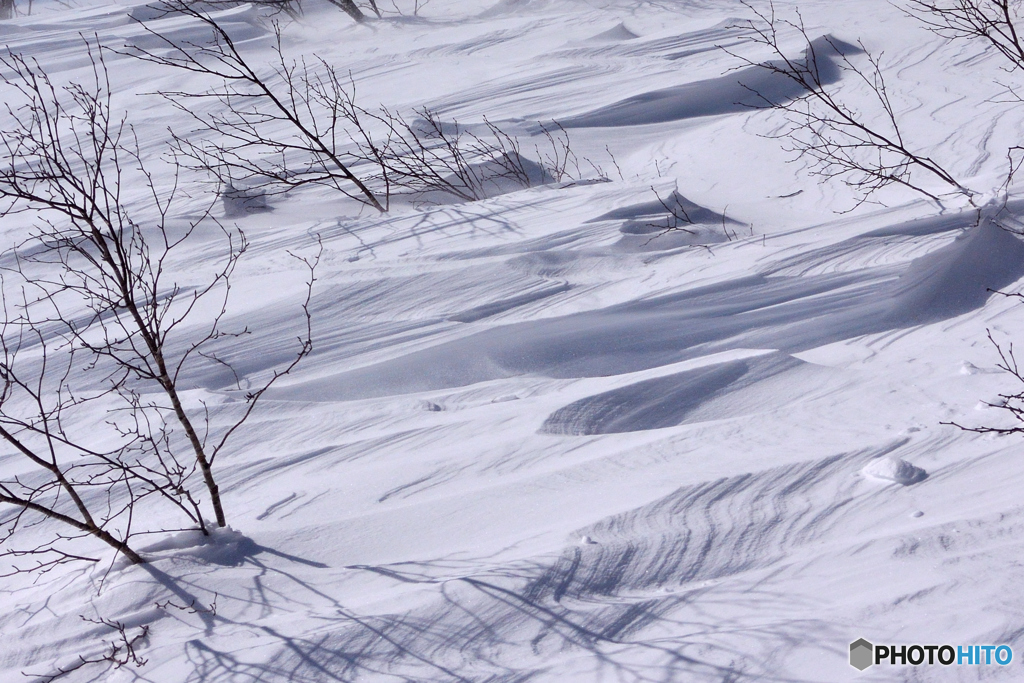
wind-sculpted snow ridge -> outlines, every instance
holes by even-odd
[[[556,54],[561,57],[605,58],[609,57],[644,58],[656,58],[668,60],[678,60],[717,50],[724,46],[736,46],[744,36],[749,35],[749,28],[744,21],[737,18],[730,18],[718,22],[714,25],[695,31],[661,37],[645,38],[629,29],[625,22],[559,50]]]
[[[725,216],[701,206],[686,198],[676,190],[669,196],[663,199],[659,198],[649,201],[632,204],[609,211],[587,221],[589,223],[611,220],[625,220],[630,222],[653,221],[657,218],[662,218],[667,214],[674,214],[694,224],[706,223],[715,224],[727,220]],[[682,227],[686,227],[685,222],[681,220]],[[730,220],[733,224],[738,221]]]
[[[771,348],[793,353],[858,336],[905,328],[951,318],[981,307],[993,292],[1024,276],[1024,241],[989,221],[971,228],[971,214],[964,214],[951,225],[966,229],[954,241],[901,265],[887,263],[841,272],[788,276],[767,271],[714,285],[569,316],[501,326],[376,365],[327,378],[320,378],[279,391],[281,398],[302,396],[319,400],[379,396],[440,389],[529,373],[561,378],[601,376],[650,368],[732,348]],[[860,250],[875,252],[879,239],[868,234],[843,245],[826,247],[821,256]],[[813,251],[800,258],[803,263],[815,258]],[[780,274],[793,263],[781,262]]]
[[[566,550],[556,564],[535,580],[525,592],[532,598],[546,597],[556,603],[566,599],[584,602],[603,596],[628,596],[665,587],[675,588],[691,582],[719,579],[769,565],[788,555],[794,546],[811,543],[827,535],[842,515],[845,507],[853,503],[853,483],[847,474],[868,454],[846,454],[685,487],[642,508],[607,519],[577,532],[587,541]]]
[[[586,84],[596,79],[608,79],[609,85],[600,92],[602,100],[617,92],[636,90],[636,70],[646,73],[662,73],[662,78],[677,83],[680,65],[689,66],[720,54],[723,47],[739,47],[750,33],[744,21],[735,18],[716,21],[713,25],[690,31],[645,37],[628,38],[632,31],[615,27],[566,43],[563,39],[548,55],[548,60],[523,64],[516,72],[499,81],[490,79],[480,84],[463,88],[440,99],[437,107],[442,110],[459,109],[492,116],[483,106],[508,108],[516,121],[528,120],[534,110],[558,111],[557,120],[561,120],[566,100],[590,101],[596,95]],[[507,39],[508,33],[469,40],[463,45],[427,49],[423,54],[430,55],[439,50],[479,50],[480,46]],[[518,30],[540,31],[543,25],[533,24]],[[534,124],[526,129],[535,133],[540,129]],[[723,70],[711,68],[716,78]],[[725,81],[732,87],[736,81]]]
[[[766,108],[798,98],[806,92],[796,81],[777,71],[787,66],[780,62],[772,62],[769,68],[762,66],[748,67],[722,77],[689,83],[644,93],[561,121],[566,128],[633,126],[683,120],[692,118],[744,112],[754,108]],[[822,36],[812,41],[801,58],[792,60],[796,68],[807,68],[809,59],[819,81],[823,86],[838,82],[842,73],[837,64],[838,59],[860,53],[861,49],[830,36]]]
[[[88,65],[82,50],[82,36],[95,36],[108,47],[120,50],[126,46],[154,49],[166,47],[167,43],[153,35],[153,30],[173,40],[200,45],[212,38],[210,31],[161,8],[158,2],[131,6],[105,5],[77,8],[68,16],[56,16],[52,13],[19,17],[0,25],[0,40],[11,53],[30,55],[44,61],[51,69],[58,64],[64,71]],[[270,36],[270,32],[261,22],[258,9],[254,5],[244,4],[233,6],[214,4],[205,8],[238,44]],[[117,59],[113,54],[108,59]]]
[[[541,428],[544,433],[585,435],[619,433],[661,428],[705,420],[730,418],[770,405],[770,401],[794,400],[804,386],[821,381],[830,374],[829,370],[806,363],[787,355],[775,353],[750,359],[733,361],[648,380],[579,400],[558,410],[547,418]]]

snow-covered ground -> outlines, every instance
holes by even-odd
[[[1019,680],[1024,652],[1024,445],[1019,438],[967,433],[947,424],[1010,425],[1006,413],[985,405],[1015,387],[986,334],[1005,344],[1024,338],[1023,304],[989,291],[1019,292],[1024,274],[1024,242],[954,200],[941,207],[907,190],[891,189],[847,214],[858,198],[841,183],[820,183],[773,138],[781,113],[742,106],[732,53],[767,58],[746,40],[748,9],[734,0],[501,0],[432,0],[419,11],[356,25],[337,9],[309,1],[305,17],[283,29],[287,55],[319,55],[354,77],[362,105],[385,104],[402,112],[428,105],[447,121],[493,121],[519,136],[526,155],[539,140],[537,122],[562,121],[574,151],[602,168],[611,182],[542,185],[476,202],[395,209],[382,217],[321,190],[274,199],[273,211],[235,219],[253,242],[236,275],[230,316],[256,332],[234,359],[246,373],[260,373],[293,351],[305,272],[285,251],[310,252],[319,234],[325,248],[313,298],[315,352],[276,387],[217,467],[231,528],[206,546],[187,535],[143,540],[147,567],[63,567],[38,578],[16,576],[0,582],[0,681],[28,680],[102,651],[110,631],[79,616],[150,626],[142,668],[85,666],[61,681],[232,681],[660,681]],[[1005,102],[1000,57],[977,43],[945,43],[884,0],[787,0],[775,6],[787,18],[799,7],[810,36],[832,35],[881,55],[894,103],[914,145],[981,192],[996,191],[1006,168],[1005,151],[1024,131],[1024,108]],[[39,60],[57,80],[86,74],[80,31],[113,46],[146,41],[127,1],[81,0],[72,8],[38,3],[35,15],[0,23],[0,43]],[[116,105],[129,111],[149,159],[163,154],[167,125],[187,124],[151,91],[181,88],[188,75],[110,54]],[[862,636],[875,643],[1010,643],[1018,652],[1011,666],[874,667],[860,674],[847,663],[849,643]],[[220,10],[247,54],[269,57],[269,32],[251,7]],[[659,234],[646,227],[665,218],[658,196],[682,202],[703,221],[690,233]],[[234,395],[223,375],[188,377],[191,400],[223,404]],[[217,261],[214,229],[176,264],[184,274]],[[0,223],[4,247],[14,243],[30,218],[22,213]],[[838,81],[833,87],[855,104],[870,96],[861,83]],[[190,25],[173,16],[153,23],[187,37]],[[1024,205],[1011,200],[1001,222],[1013,226]],[[784,34],[784,48],[800,54],[800,36]],[[6,453],[0,468],[23,467]]]

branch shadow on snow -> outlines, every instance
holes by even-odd
[[[702,671],[713,680],[739,680],[740,672],[726,666],[707,663],[677,650],[677,644],[651,644],[630,638],[638,631],[665,617],[672,608],[697,600],[700,593],[577,610],[530,591],[538,582],[529,582],[524,590],[519,574],[532,568],[523,568],[509,576],[498,573],[449,579],[416,578],[433,570],[432,563],[410,563],[380,572],[405,582],[434,584],[438,595],[429,606],[402,614],[362,616],[296,577],[290,577],[327,602],[321,604],[316,627],[296,636],[260,621],[223,619],[225,626],[242,626],[256,636],[258,655],[251,651],[217,647],[213,638],[195,638],[185,643],[185,653],[194,683],[223,680],[284,681],[291,683],[342,681],[492,682],[519,683],[536,679],[548,667],[540,661],[543,655],[576,652],[593,658],[595,668],[635,682],[659,681],[674,673]],[[639,648],[659,662],[636,665],[618,654],[623,649]],[[375,567],[359,567],[365,571],[377,571]]]
[[[363,615],[345,605],[321,587],[323,564],[271,549],[235,533],[229,538],[177,549],[179,554],[166,553],[140,568],[178,604],[195,607],[188,613],[201,620],[200,632],[177,641],[183,649],[179,666],[190,683],[222,681],[268,681],[298,683],[337,681],[497,682],[519,683],[533,680],[547,669],[544,656],[562,653],[587,654],[596,668],[633,682],[659,681],[674,671],[703,672],[713,680],[740,680],[731,666],[704,662],[668,643],[647,643],[631,636],[667,616],[672,609],[701,597],[699,592],[676,596],[622,600],[596,594],[584,605],[562,603],[585,601],[588,589],[565,591],[579,573],[579,557],[568,571],[563,560],[524,562],[502,567],[489,558],[345,567],[347,576],[373,574],[404,584],[421,584],[434,592],[429,603],[402,613]],[[122,669],[119,674],[126,680],[153,681],[145,669]],[[638,648],[655,661],[637,665],[621,653]],[[250,645],[239,647],[238,635],[244,633]],[[282,619],[281,615],[306,615],[298,620]],[[175,648],[179,645],[156,641],[149,643]],[[168,629],[158,625],[154,631],[158,637]],[[107,672],[96,672],[99,681]]]
[[[879,449],[851,452],[686,486],[649,504],[609,517],[578,531],[585,541],[569,544],[557,555],[504,563],[496,556],[341,567],[340,580],[375,580],[421,591],[410,607],[396,613],[361,614],[332,595],[320,564],[250,544],[237,557],[240,563],[219,598],[213,631],[184,643],[190,682],[235,681],[285,681],[289,683],[383,681],[520,683],[558,674],[560,662],[585,660],[594,678],[641,683],[669,681],[779,681],[764,653],[817,641],[834,628],[826,623],[748,617],[750,613],[771,614],[784,600],[792,607],[793,596],[777,594],[766,586],[777,565],[799,547],[817,543],[833,534],[844,517],[895,493],[884,487],[854,494],[857,483],[848,472],[905,444],[898,440]],[[192,592],[197,582],[179,579],[178,591]],[[252,645],[239,648],[236,633],[247,633]],[[281,614],[304,615],[301,619],[281,619]]]

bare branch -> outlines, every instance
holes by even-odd
[[[749,23],[752,43],[768,48],[775,59],[760,64],[730,52],[747,64],[763,69],[798,86],[801,94],[794,99],[780,102],[773,99],[770,93],[755,92],[766,105],[788,113],[788,123],[781,132],[770,136],[787,140],[797,155],[810,161],[812,174],[827,179],[839,178],[860,194],[862,202],[878,191],[891,185],[901,185],[939,201],[939,196],[915,180],[911,171],[921,171],[940,181],[954,193],[972,197],[975,193],[963,185],[937,161],[915,150],[907,141],[890,96],[880,65],[880,58],[871,55],[863,44],[853,47],[828,36],[812,40],[798,14],[796,21],[777,18],[773,2],[765,13],[744,2],[757,18]],[[828,86],[831,81],[823,75],[832,67],[866,85],[872,95],[872,112],[856,109],[838,97]],[[785,31],[796,32],[807,45],[802,59],[788,57],[782,49],[780,34]],[[866,68],[854,64],[852,55],[863,53],[868,64]]]
[[[18,96],[5,104],[13,124],[0,135],[0,217],[31,211],[37,219],[33,233],[3,257],[3,318],[0,322],[0,441],[35,468],[32,477],[0,479],[0,502],[16,510],[0,524],[2,544],[21,527],[44,519],[70,531],[37,548],[9,547],[7,558],[36,558],[39,571],[73,560],[95,560],[63,546],[92,535],[136,563],[145,561],[128,544],[137,524],[149,518],[138,506],[152,502],[172,506],[188,526],[208,532],[201,508],[209,504],[220,527],[227,521],[213,467],[214,458],[249,417],[258,399],[277,378],[290,371],[312,349],[309,305],[317,259],[303,260],[310,273],[303,310],[307,325],[295,359],[249,396],[247,409],[224,425],[212,426],[207,408],[186,409],[180,391],[179,376],[216,357],[214,346],[248,334],[223,329],[235,267],[249,245],[243,233],[220,226],[226,247],[220,264],[198,284],[184,285],[175,279],[176,256],[206,216],[182,226],[171,218],[178,196],[178,170],[161,186],[144,163],[132,127],[110,109],[110,87],[101,49],[87,41],[93,80],[57,88],[37,62],[9,53],[0,60],[9,75],[5,81]],[[128,206],[120,193],[128,185],[146,190],[145,201]],[[195,492],[195,476],[201,477],[209,502]],[[216,432],[216,447],[206,445],[211,431]],[[214,313],[200,320],[198,311],[213,308]],[[95,422],[97,411],[107,416],[102,425]]]
[[[124,623],[102,617],[95,619],[80,615],[81,620],[109,628],[118,634],[113,640],[105,642],[105,650],[104,654],[88,657],[79,655],[79,661],[69,666],[59,667],[52,673],[39,677],[38,680],[49,683],[91,664],[108,664],[107,671],[117,670],[129,664],[139,669],[149,662],[140,656],[136,648],[148,638],[150,630],[149,625],[143,625],[134,635],[129,636],[127,627]]]
[[[1024,47],[1017,25],[1021,19],[1021,2],[1017,0],[907,0],[906,13],[922,22],[923,26],[940,36],[951,40],[962,39],[979,39],[993,47],[1009,61],[1011,71],[1024,69]]]
[[[198,125],[189,135],[174,134],[174,150],[180,157],[193,160],[199,168],[211,170],[223,186],[231,187],[249,181],[289,189],[310,184],[327,185],[353,199],[385,213],[386,195],[382,200],[353,169],[353,162],[344,148],[350,138],[344,124],[352,119],[351,102],[331,68],[324,77],[312,72],[305,62],[287,61],[282,50],[280,25],[275,22],[275,61],[269,74],[263,76],[239,49],[229,34],[208,14],[181,0],[166,2],[166,9],[191,17],[210,30],[210,40],[202,44],[163,35],[143,24],[143,28],[163,45],[159,52],[136,48],[126,53],[148,62],[182,69],[219,80],[218,84],[208,90],[160,93]],[[214,112],[197,112],[198,102],[213,101],[217,106]],[[278,127],[284,126],[288,133],[280,134]]]

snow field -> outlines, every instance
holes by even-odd
[[[318,54],[352,71],[362,101],[402,108],[430,105],[443,119],[478,125],[484,116],[534,143],[539,122],[562,121],[577,153],[599,164],[611,182],[543,185],[468,203],[399,207],[380,217],[318,190],[271,199],[271,211],[235,219],[253,243],[236,274],[229,323],[254,329],[252,340],[228,353],[244,377],[259,378],[293,353],[305,272],[284,250],[309,253],[318,234],[325,247],[312,304],[316,352],[276,388],[217,467],[231,526],[205,544],[186,534],[146,542],[147,568],[113,564],[5,579],[0,587],[0,680],[18,680],[102,651],[107,632],[78,615],[151,626],[143,669],[83,667],[67,681],[664,681],[1017,680],[1016,667],[873,668],[860,675],[845,662],[849,641],[1005,643],[1021,649],[1021,447],[1016,439],[968,434],[945,423],[1008,425],[1000,410],[975,406],[1013,388],[985,334],[1010,342],[1024,335],[1020,305],[989,290],[1017,291],[1024,272],[1024,243],[967,206],[936,206],[895,188],[846,215],[855,198],[840,184],[820,184],[765,135],[782,124],[777,113],[736,106],[737,62],[718,47],[744,51],[743,7],[723,0],[669,3],[508,0],[490,8],[469,0],[432,0],[420,14],[355,26],[333,8],[311,4],[304,19],[284,29],[288,54]],[[996,104],[999,59],[972,46],[943,44],[884,2],[834,3],[799,2],[810,32],[885,53],[886,73],[919,146],[986,190],[998,186],[1005,148],[1022,130],[1019,108]],[[142,6],[96,2],[72,9],[53,7],[0,25],[0,41],[40,59],[56,78],[74,80],[85,72],[78,31],[96,32],[105,43],[145,41]],[[165,127],[182,122],[148,92],[191,85],[185,76],[111,55],[117,103],[129,110],[150,159],[161,154]],[[208,402],[216,426],[239,398],[233,378],[212,368],[187,377],[190,400]],[[268,31],[245,4],[220,13],[247,50],[267,55]],[[175,266],[195,281],[221,258],[212,225]],[[671,216],[659,198],[694,218],[693,234],[659,230]],[[3,244],[13,244],[30,220],[23,214],[0,222]],[[152,24],[187,37],[195,28],[173,16]],[[1015,226],[1024,206],[1012,199],[1001,221]],[[855,102],[866,101],[857,83],[834,83]],[[5,476],[24,465],[3,452]],[[207,197],[198,194],[182,211],[198,211]]]

